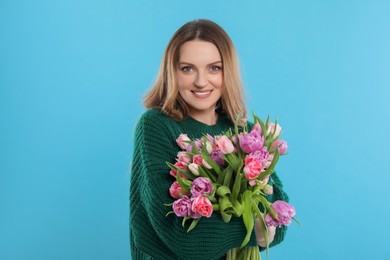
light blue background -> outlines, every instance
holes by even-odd
[[[187,21],[197,18],[209,18],[220,24],[231,36],[238,51],[247,92],[248,108],[264,118],[267,114],[278,117],[289,145],[289,154],[278,164],[278,170],[303,227],[292,224],[284,243],[270,251],[270,259],[390,259],[388,217],[390,213],[389,121],[390,75],[390,1],[264,1],[120,1],[73,0],[63,1],[3,1],[0,7],[0,259],[130,259],[128,229],[129,166],[131,161],[134,126],[142,111],[141,99],[154,80],[166,45],[174,31]]]

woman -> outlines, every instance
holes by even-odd
[[[220,26],[208,20],[195,20],[184,25],[174,34],[165,50],[157,80],[150,92],[145,97],[145,105],[148,109],[139,120],[136,128],[130,192],[130,233],[131,253],[133,259],[219,259],[224,257],[229,250],[240,246],[247,231],[240,218],[234,218],[228,223],[224,223],[218,214],[214,214],[209,218],[201,218],[195,229],[188,233],[186,228],[182,228],[182,220],[172,214],[166,217],[170,208],[163,205],[173,201],[168,192],[173,180],[166,162],[174,162],[180,149],[175,140],[182,133],[186,133],[191,139],[200,137],[207,133],[214,136],[233,127],[232,119],[240,115],[239,121],[242,126],[246,123],[247,117],[242,92],[237,55],[230,38]],[[272,179],[274,194],[269,197],[271,201],[288,199],[276,174],[272,174]],[[269,228],[269,240],[273,241],[270,246],[280,243],[284,239],[285,228]],[[265,247],[264,237],[257,222],[256,228],[257,232],[253,232],[248,246],[258,246]]]

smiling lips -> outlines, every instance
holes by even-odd
[[[209,97],[212,91],[213,90],[209,90],[207,91],[191,91],[194,95],[196,97],[201,98],[205,98]]]

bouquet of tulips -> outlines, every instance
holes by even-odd
[[[268,184],[269,176],[273,173],[280,156],[286,154],[287,143],[279,138],[281,134],[281,128],[277,122],[269,123],[269,115],[265,123],[254,114],[254,125],[249,131],[247,125],[239,130],[237,119],[234,128],[234,132],[230,131],[218,136],[205,135],[199,139],[192,140],[185,134],[181,134],[176,141],[182,150],[178,154],[176,163],[166,162],[171,169],[170,174],[176,178],[169,190],[171,196],[176,199],[172,204],[166,204],[174,209],[167,214],[173,213],[179,217],[183,217],[183,228],[187,220],[192,220],[187,232],[194,228],[201,217],[210,217],[214,212],[218,212],[226,223],[234,216],[242,219],[247,231],[240,248],[232,249],[227,253],[227,259],[235,259],[239,256],[245,259],[260,259],[259,247],[244,247],[249,242],[255,223],[256,216],[260,221],[267,246],[268,245],[267,226],[274,226],[289,225],[295,214],[295,209],[284,201],[278,201],[271,203],[266,199],[266,195],[273,192],[272,186]],[[259,202],[263,205],[263,213],[259,208]]]

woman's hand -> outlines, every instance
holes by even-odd
[[[262,247],[266,247],[266,245],[263,231],[261,223],[259,219],[257,217],[255,223],[256,238],[259,246]],[[267,226],[268,241],[268,245],[274,240],[275,232],[276,228],[272,226],[268,227]],[[263,215],[262,216],[263,218]]]

